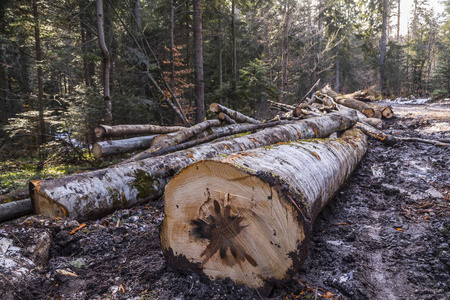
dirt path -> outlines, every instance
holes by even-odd
[[[450,299],[450,248],[449,244],[450,226],[450,148],[414,143],[389,147],[371,140],[369,151],[357,171],[316,220],[307,260],[293,280],[283,285],[275,286],[268,298],[277,299]],[[159,244],[159,226],[163,218],[162,200],[132,209],[119,211],[101,220],[89,222],[82,229],[77,222],[44,218],[36,216],[0,225],[0,299],[261,299],[259,294],[242,286],[235,286],[228,280],[211,282],[194,274],[179,274],[167,268]],[[388,132],[395,134],[410,135],[434,139],[450,139],[450,106],[418,106],[398,105],[393,108],[399,117],[389,122]]]

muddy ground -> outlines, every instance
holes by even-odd
[[[370,141],[370,147],[365,158],[349,181],[318,217],[310,243],[307,261],[290,282],[275,286],[267,299],[450,299],[450,200],[450,148],[420,143],[410,143],[389,147],[378,141]],[[77,222],[33,216],[6,223],[0,224],[0,299],[262,299],[260,294],[243,286],[235,286],[229,280],[209,281],[196,274],[180,274],[167,267],[159,245],[159,227],[163,218],[163,204],[161,200],[131,209],[119,211],[98,221],[91,221],[81,228]],[[415,106],[394,104],[394,110],[397,117],[389,121],[387,132],[409,136],[450,140],[450,106],[440,104]]]

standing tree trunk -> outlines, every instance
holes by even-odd
[[[174,9],[174,5],[173,0],[170,0],[170,17],[169,28],[170,48],[170,68],[171,72],[170,79],[170,83],[171,89],[175,89],[175,78],[174,57]]]
[[[194,33],[194,60],[195,82],[196,106],[196,123],[199,123],[205,120],[204,95],[204,89],[203,66],[203,59],[202,36],[202,19],[201,0],[194,0],[193,4],[194,12],[194,27],[193,25]]]
[[[46,132],[44,116],[44,109],[43,72],[42,68],[43,60],[43,55],[41,49],[40,32],[39,17],[37,0],[33,0],[33,11],[35,35],[35,41],[36,57],[37,65],[38,87],[38,91],[39,113],[39,144],[41,145],[45,143],[46,139]]]
[[[137,29],[139,33],[141,30],[142,25],[141,12],[141,5],[140,0],[135,0],[135,2],[133,12]]]
[[[6,46],[4,43],[1,50],[2,52],[0,59],[0,89],[2,92],[1,94],[0,92],[1,111],[2,114],[1,123],[2,124],[6,125],[8,122],[8,113],[9,91],[9,79],[7,66],[6,61]]]
[[[363,157],[367,148],[367,138],[360,130],[350,130],[343,134],[341,138],[309,141],[298,141],[260,148],[234,154],[215,160],[204,160],[189,166],[174,176],[165,189],[164,205],[165,215],[161,232],[161,244],[169,264],[176,268],[191,271],[202,272],[212,279],[229,278],[237,284],[244,284],[251,288],[266,290],[274,283],[291,279],[293,274],[306,259],[307,246],[313,223],[319,213],[344,184]]]
[[[103,73],[104,98],[105,106],[105,123],[109,125],[112,121],[112,109],[110,91],[110,69],[111,67],[110,54],[106,45],[104,29],[104,23],[103,4],[103,0],[97,0],[97,19],[98,35],[99,43],[103,56],[103,68],[104,66]]]
[[[380,90],[382,94],[386,94],[387,93],[386,86],[386,67],[385,63],[386,59],[386,47],[387,33],[388,11],[388,0],[383,0],[382,13],[382,22],[380,46]]]
[[[237,70],[237,59],[236,38],[236,23],[235,4],[235,0],[231,0],[232,9],[232,13],[231,11],[232,17],[232,51],[232,101],[232,108],[236,110],[237,108],[237,77],[238,79]]]

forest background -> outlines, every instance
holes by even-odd
[[[418,97],[448,98],[450,94],[450,0],[441,1],[442,11],[434,11],[428,0],[412,0],[412,7],[401,7],[406,2],[398,0],[262,0],[256,1],[234,0],[17,0],[1,0],[0,5],[0,194],[25,186],[29,179],[63,176],[81,168],[106,166],[120,157],[106,161],[93,159],[88,147],[96,141],[92,129],[98,124],[184,124],[178,116],[182,110],[191,125],[208,117],[204,108],[215,101],[250,115],[261,115],[267,108],[267,99],[293,104],[299,101],[318,79],[342,93],[368,88],[380,91],[379,98]],[[408,17],[407,27],[402,23],[405,13]]]

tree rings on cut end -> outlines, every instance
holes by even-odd
[[[177,268],[198,269],[212,279],[229,278],[238,284],[245,284],[251,288],[262,288],[269,283],[289,278],[291,269],[299,262],[305,239],[306,230],[297,207],[278,190],[277,185],[272,186],[244,167],[218,161],[201,161],[187,167],[174,177],[166,187],[165,196],[165,217],[161,233],[161,243],[169,264]]]

